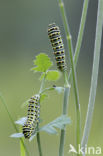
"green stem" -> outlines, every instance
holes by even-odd
[[[23,145],[21,139],[20,142],[20,155],[22,156],[26,156],[25,149]],[[21,127],[20,125],[19,132],[21,132]],[[22,139],[24,143],[24,138],[22,138]]]
[[[73,60],[73,52],[71,44],[71,37],[69,36],[67,36],[67,38],[69,49],[70,58],[71,62],[72,70],[73,83],[75,98],[76,108],[76,112],[77,118],[76,116],[77,121],[76,125],[77,123],[76,128],[77,128],[76,133],[76,138],[77,150],[78,152],[78,146],[81,142],[81,125],[80,110],[79,95],[77,84],[76,74]],[[77,155],[79,155],[78,153]]]
[[[98,77],[99,65],[100,55],[100,51],[102,36],[103,19],[103,0],[98,0],[98,10],[97,19],[96,34],[95,41],[94,56],[93,66],[92,73],[91,84],[90,93],[88,107],[87,115],[86,120],[84,131],[83,137],[82,140],[82,147],[86,147],[84,146],[88,143],[88,139],[90,131],[92,120],[92,119],[94,108],[96,93],[97,83]]]
[[[45,81],[46,75],[46,71],[45,74],[42,80],[40,89],[39,93],[40,95],[43,90]]]
[[[41,133],[37,132],[37,140],[38,145],[39,155],[42,156],[42,152],[40,138],[40,134]],[[40,89],[39,94],[41,94],[43,90],[45,81],[46,73],[45,71],[45,75],[42,80]],[[39,127],[39,123],[37,126],[37,130],[38,132]]]
[[[37,141],[38,145],[39,155],[42,156],[41,144],[40,139],[40,134],[41,133],[37,132]],[[37,129],[39,129],[39,125],[37,125]]]
[[[19,131],[15,124],[14,123],[13,117],[11,115],[9,111],[6,103],[3,96],[0,94],[0,98],[4,106],[7,113],[12,124],[17,133],[19,133]],[[26,152],[27,156],[29,156],[29,153],[25,144],[22,138],[20,138],[20,141]]]
[[[73,57],[75,68],[77,65],[77,63],[80,52],[80,50],[82,42],[84,30],[86,19],[87,13],[89,2],[89,0],[84,0],[83,8],[82,13],[80,25],[78,36],[76,45],[74,57]],[[69,80],[70,84],[72,81],[72,70],[70,70],[69,74],[69,78],[68,76]]]
[[[67,73],[65,72],[63,73],[64,77],[64,82],[65,80],[64,84],[65,90],[64,91],[64,95],[63,106],[63,110],[62,114],[65,115],[67,114],[68,106],[68,97],[70,88],[69,87],[67,79]],[[60,142],[59,149],[59,156],[63,156],[64,150],[65,134],[66,128],[65,130],[66,126],[64,124],[64,129],[61,130]]]
[[[59,0],[59,3],[62,16],[64,24],[66,34],[69,51],[70,57],[71,62],[72,70],[73,83],[74,89],[75,99],[76,105],[77,119],[77,127],[76,134],[77,148],[78,150],[78,145],[80,144],[81,138],[80,139],[81,131],[81,127],[80,114],[80,110],[79,97],[77,85],[76,76],[75,68],[73,60],[73,50],[71,38],[70,32],[66,16],[63,2],[62,0]]]
[[[56,89],[53,87],[49,87],[51,88],[46,88],[42,90],[40,94],[44,94],[42,93],[49,91]]]

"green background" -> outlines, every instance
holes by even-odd
[[[43,52],[49,55],[54,63],[52,69],[56,69],[56,65],[54,59],[51,46],[48,38],[47,31],[48,24],[55,22],[60,27],[64,42],[66,51],[66,57],[67,63],[70,69],[70,62],[67,49],[67,45],[63,25],[60,14],[59,8],[56,0],[24,0],[0,0],[0,91],[5,98],[8,107],[14,119],[15,120],[27,114],[27,107],[21,108],[22,103],[24,102],[36,93],[38,93],[40,87],[39,74],[35,74],[29,70],[33,67],[33,60],[38,53]],[[81,108],[82,124],[82,132],[83,128],[86,114],[89,95],[92,68],[93,56],[95,33],[96,24],[97,4],[98,0],[91,0],[89,4],[86,25],[82,44],[80,56],[78,61],[77,70],[77,74],[79,91]],[[101,147],[103,152],[103,126],[102,122],[103,116],[103,70],[102,71],[103,63],[103,45],[101,48],[101,54],[99,74],[97,93],[93,118],[92,126],[88,146]],[[16,133],[10,121],[2,103],[0,102],[0,156],[4,156],[11,155],[20,156],[19,144],[19,140],[8,137],[13,133]],[[62,111],[62,106],[63,94],[59,95],[54,92],[51,92],[48,99],[43,102],[41,106],[41,117],[44,121],[40,124],[43,125],[51,121],[60,115]],[[81,16],[83,1],[81,0],[64,0],[65,7],[70,27],[74,48],[76,43],[79,26]],[[68,156],[69,144],[75,145],[75,123],[76,119],[75,110],[75,103],[74,99],[73,88],[71,91],[69,104],[68,113],[72,121],[71,125],[67,127],[66,135],[65,152],[65,156]],[[43,152],[45,156],[58,156],[59,138],[60,131],[58,131],[58,135],[49,135],[44,132],[41,132],[41,141]],[[36,137],[32,142],[25,141],[31,154],[32,155],[38,156],[38,150],[36,141]],[[63,85],[62,77],[58,82],[54,82],[54,84],[61,86]],[[47,86],[53,84],[47,83]]]

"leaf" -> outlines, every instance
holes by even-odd
[[[40,104],[44,99],[45,101],[45,97],[46,98],[49,96],[46,94],[41,94],[40,99]]]
[[[64,91],[64,87],[55,87],[57,86],[54,87],[55,91],[57,91],[58,93],[62,93]]]
[[[50,134],[57,134],[57,133],[56,129],[51,126],[45,125],[47,126],[43,126],[40,130],[40,131],[44,131]]]
[[[36,132],[34,135],[33,133],[29,140],[30,141],[32,141],[36,135]]]
[[[27,117],[23,117],[18,120],[14,122],[17,123],[15,124],[22,125],[23,126],[27,119]]]
[[[24,136],[23,133],[15,133],[10,136],[11,137],[16,138],[20,138]]]
[[[51,62],[49,57],[47,57],[49,56],[44,53],[40,53],[40,54],[36,56],[36,60],[34,60],[34,65],[35,65],[37,66],[32,69],[33,70],[41,72],[45,72],[52,66],[52,62]]]
[[[62,126],[66,124],[70,124],[71,122],[70,118],[65,115],[63,115],[59,117],[55,119],[55,120],[50,123],[50,125],[51,125],[58,128],[62,129]]]
[[[48,124],[40,128],[39,131],[44,131],[51,134],[56,134],[57,132],[55,128],[54,127],[61,129],[65,128],[64,127],[64,125],[68,124],[72,123],[71,122],[70,118],[65,115],[63,115],[59,117],[54,120]]]
[[[59,71],[55,70],[50,70],[47,72],[46,79],[49,81],[55,81],[59,79],[61,74],[60,73]]]

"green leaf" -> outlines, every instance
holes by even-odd
[[[47,126],[42,127],[41,131],[44,131],[50,134],[57,134],[57,130],[51,126],[45,125]]]
[[[10,136],[10,137],[15,138],[20,138],[24,136],[23,133],[15,133],[11,135]]]
[[[44,99],[45,101],[45,97],[46,98],[49,96],[46,94],[41,94],[40,99],[40,104]]]
[[[23,126],[26,121],[27,121],[27,117],[23,117],[18,120],[14,122],[17,124]]]
[[[55,128],[55,127],[61,129],[65,128],[64,127],[64,125],[68,124],[72,123],[71,122],[70,118],[65,115],[63,115],[59,117],[54,120],[46,125],[40,128],[39,131],[44,131],[51,134],[56,134],[57,132]]]
[[[55,81],[59,79],[61,74],[60,73],[59,71],[55,70],[50,70],[47,72],[46,79],[49,81]]]
[[[59,92],[57,93],[62,93],[64,91],[64,87],[54,87],[55,91]]]
[[[44,53],[39,53],[41,54],[37,55],[35,60],[34,61],[34,65],[37,66],[32,69],[33,70],[41,72],[45,72],[52,66],[52,62],[51,62],[49,57],[47,57],[49,56]]]

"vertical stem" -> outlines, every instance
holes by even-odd
[[[42,152],[40,138],[40,134],[41,133],[37,132],[37,140],[39,153],[39,156],[42,156]],[[45,72],[45,75],[42,80],[40,89],[39,93],[40,95],[42,91],[44,86],[46,74]],[[39,124],[37,124],[37,131],[39,128]]]
[[[86,143],[87,144],[90,131],[92,120],[92,119],[94,108],[96,93],[97,84],[98,76],[99,67],[100,53],[101,42],[102,36],[103,19],[103,0],[98,0],[98,9],[97,18],[96,33],[95,41],[94,54],[93,66],[92,73],[91,84],[90,93],[88,107],[87,115],[86,120],[84,131],[84,132],[82,140],[82,147],[85,147]]]
[[[67,39],[69,47],[70,61],[71,59],[72,73],[73,80],[74,92],[75,96],[76,110],[77,118],[76,116],[77,121],[76,125],[77,123],[76,128],[77,128],[76,131],[76,138],[77,150],[78,152],[78,146],[81,142],[81,124],[80,109],[79,98],[79,94],[77,84],[76,74],[74,65],[73,60],[73,56],[71,42],[71,37],[69,36],[67,36]]]
[[[37,134],[37,141],[38,145],[39,155],[42,156],[41,144],[40,139],[40,135],[38,131]],[[39,127],[38,126],[40,125],[37,125],[37,130]]]
[[[40,89],[39,94],[42,92],[44,86],[46,75],[46,71],[45,74],[42,80]]]
[[[82,42],[84,30],[86,19],[87,13],[89,2],[89,0],[84,0],[83,8],[82,13],[80,25],[78,36],[76,45],[74,57],[73,58],[75,67],[76,67],[79,55]],[[69,82],[71,82],[72,74],[72,70],[70,70],[69,75]]]
[[[22,141],[20,140],[20,155],[22,156],[26,156],[25,151],[24,145],[22,143],[23,140],[24,143],[24,138],[22,138]]]
[[[64,24],[66,34],[67,40],[69,51],[71,63],[72,68],[72,72],[73,82],[74,90],[75,98],[76,106],[77,120],[77,125],[76,136],[77,150],[78,148],[78,144],[80,144],[81,138],[80,139],[81,131],[81,127],[80,114],[80,110],[79,97],[77,83],[76,79],[76,75],[73,59],[73,50],[71,38],[70,32],[66,16],[64,7],[63,0],[59,0],[59,3],[62,16]]]
[[[26,156],[25,149],[22,143],[23,140],[24,142],[24,138],[22,138],[22,142],[20,139],[20,155],[22,156]],[[19,129],[20,133],[21,131],[21,126]]]
[[[62,114],[65,115],[67,114],[68,106],[68,97],[70,88],[69,87],[67,79],[67,75],[66,74],[68,73],[64,72],[63,75],[64,73],[64,82],[65,80],[64,84],[65,90],[64,91],[64,95],[63,106],[63,110]],[[65,131],[66,126],[64,124],[64,129],[61,130],[60,142],[59,149],[59,156],[63,156],[64,154],[64,147],[65,137],[65,133],[66,129]]]

